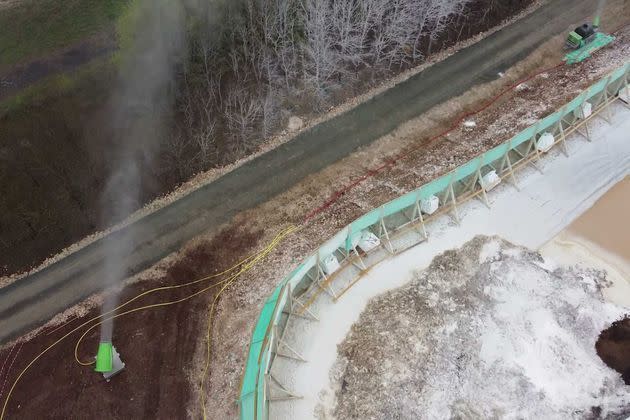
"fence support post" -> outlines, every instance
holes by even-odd
[[[562,146],[563,153],[567,158],[568,156],[568,149],[566,141],[566,137],[564,129],[562,122],[563,118],[560,121],[560,126],[559,124],[560,129],[560,133]]]
[[[310,319],[315,321],[319,321],[319,318],[303,303],[298,299],[291,297],[292,302],[297,304],[302,308],[300,312],[292,312],[293,315],[305,319]],[[305,316],[304,313],[306,312],[306,313],[311,316]]]
[[[626,70],[623,81],[622,86],[619,91],[619,92],[624,91],[630,101],[630,89],[628,81],[629,73],[630,75],[630,70]],[[627,103],[622,100],[621,102],[625,107],[630,109],[630,103]]]
[[[385,248],[390,254],[394,254],[395,253],[392,245],[390,239],[389,234],[384,222],[383,217],[383,210],[381,206],[379,217],[379,223],[381,235],[381,241],[383,237],[384,236],[386,240]]]
[[[611,75],[607,79],[603,92],[604,92],[604,104],[606,116],[606,117],[603,118],[609,123],[607,124],[612,124],[612,113],[610,109],[610,104],[613,102],[611,102],[609,97],[608,90],[610,83],[611,79]]]
[[[490,209],[489,201],[487,195],[485,187],[482,184],[482,180],[481,182],[482,176],[480,170],[480,168],[481,162],[476,171],[476,177],[479,182],[481,191],[483,198],[482,202],[483,202],[488,209]],[[473,190],[475,186],[473,182]]]
[[[457,202],[454,191],[453,186],[455,175],[455,171],[451,171],[451,178],[449,179],[449,183],[446,189],[444,190],[442,199],[440,200],[443,206],[446,206],[448,203],[448,198],[450,197],[453,209],[454,217],[455,222],[459,225],[460,223],[460,219],[457,207]]]
[[[498,173],[502,173],[504,168],[504,164],[507,163],[508,171],[512,181],[512,184],[517,191],[520,191],[520,189],[514,173],[512,164],[510,159],[509,154],[512,149],[512,138],[508,142],[508,147],[506,151],[502,160],[500,169]]]
[[[423,235],[425,240],[428,239],[428,235],[426,229],[422,212],[420,205],[421,195],[420,191],[418,191],[415,202],[414,211],[415,212],[417,212],[421,225]]]
[[[280,383],[270,372],[265,375],[265,381],[268,388],[268,393],[269,397],[266,399],[270,402],[275,401],[282,401],[296,399],[301,399],[302,397],[296,394],[289,390]],[[281,395],[277,396],[271,396],[272,389],[275,389]]]

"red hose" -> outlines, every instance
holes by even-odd
[[[303,220],[304,224],[308,223],[311,219],[328,208],[347,192],[368,179],[376,175],[386,168],[393,166],[399,161],[427,144],[423,143],[405,151],[385,161],[385,163],[373,169],[367,170],[365,174],[352,181],[347,185],[336,191],[320,206],[308,213]],[[427,142],[432,142],[456,129],[462,121],[487,109],[503,96],[514,89],[519,85],[526,82],[543,73],[554,70],[565,65],[564,61],[558,64],[548,68],[540,70],[506,87],[502,91],[476,110],[465,113],[455,120],[455,122],[446,130],[430,138]],[[629,25],[630,24],[624,23],[610,32],[615,33]]]
[[[307,214],[302,223],[307,223],[314,217],[325,210],[333,204],[346,193],[364,181],[378,174],[386,168],[393,166],[400,160],[406,157],[420,148],[427,145],[423,143],[398,154],[387,160],[381,165],[373,169],[368,170],[362,175],[340,189],[335,191],[331,195],[324,203]],[[487,109],[499,99],[517,86],[528,81],[545,72],[551,71],[564,65],[564,61],[554,66],[538,71],[512,84],[505,88],[498,94],[492,98],[478,109],[463,114],[455,120],[455,122],[446,130],[430,138],[427,142],[432,142],[456,129],[462,121]]]

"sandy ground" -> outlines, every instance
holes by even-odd
[[[630,262],[630,226],[627,219],[630,206],[630,177],[626,177],[608,192],[591,208],[571,224],[568,229],[574,234],[588,238],[600,246]]]
[[[608,192],[592,207],[554,238],[542,247],[542,253],[563,264],[576,264],[601,268],[607,271],[613,286],[605,290],[605,295],[610,300],[630,307],[630,224],[627,219],[630,206],[630,177],[626,177]]]
[[[597,119],[593,124],[594,141],[590,143],[577,135],[569,140],[570,159],[565,158],[555,149],[542,162],[544,175],[527,168],[518,175],[520,193],[508,185],[502,185],[490,195],[491,211],[478,201],[467,202],[461,210],[462,224],[457,227],[449,216],[438,220],[429,228],[429,241],[413,248],[394,259],[386,261],[375,267],[339,301],[332,306],[326,297],[316,303],[314,310],[320,318],[320,322],[310,322],[297,319],[287,333],[289,342],[310,362],[302,364],[279,358],[274,367],[275,374],[285,385],[304,398],[298,400],[271,403],[272,418],[314,418],[315,412],[326,413],[334,406],[334,393],[329,374],[337,357],[336,346],[341,343],[362,310],[371,298],[410,281],[415,270],[427,267],[434,257],[447,250],[460,246],[478,234],[498,235],[514,243],[533,249],[537,249],[567,226],[609,189],[627,175],[630,168],[630,147],[626,133],[630,131],[630,110],[615,104],[612,127]]]

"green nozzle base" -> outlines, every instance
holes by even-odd
[[[96,358],[95,371],[103,374],[104,378],[109,381],[111,377],[115,375],[124,369],[125,365],[122,361],[120,356],[111,342],[104,341],[99,344],[99,346]]]
[[[110,372],[113,368],[113,346],[111,342],[101,342],[99,345],[97,354],[96,358],[96,362],[95,371],[98,372],[105,373]]]

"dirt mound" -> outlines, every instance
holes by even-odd
[[[598,355],[608,366],[622,374],[622,377],[626,385],[630,385],[630,315],[626,315],[623,319],[616,321],[608,328],[602,331],[595,346]]]
[[[603,300],[600,289],[605,279],[604,272],[578,267],[550,268],[539,254],[499,239],[479,236],[458,249],[447,251],[435,258],[428,269],[418,272],[414,280],[371,301],[338,349],[339,357],[331,375],[336,398],[335,405],[318,407],[323,414],[335,418],[503,418],[515,413],[524,418],[617,418],[630,411],[630,398],[621,379],[600,362],[593,346],[601,329],[624,314],[624,310]]]

